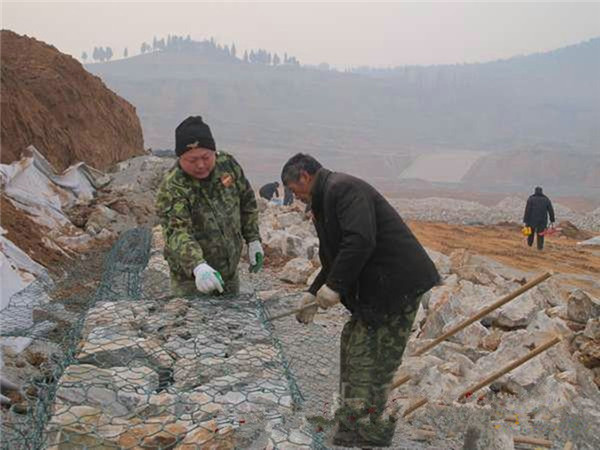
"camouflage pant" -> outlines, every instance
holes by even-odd
[[[411,331],[412,324],[422,298],[422,295],[416,303],[402,314],[388,316],[384,321],[376,325],[371,325],[358,317],[353,316],[344,326],[341,337],[340,354],[340,395],[341,405],[336,412],[335,417],[339,424],[339,430],[347,432],[356,432],[362,439],[381,445],[389,445],[395,429],[395,417],[382,418],[393,378],[401,362],[402,356]]]
[[[171,272],[171,290],[173,295],[185,297],[191,296],[198,297],[214,297],[214,295],[202,294],[197,289],[194,278],[183,278]],[[236,272],[230,279],[224,279],[224,291],[223,295],[235,295],[239,294],[239,277],[238,272]]]

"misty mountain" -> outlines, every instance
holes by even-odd
[[[375,173],[383,179],[396,178],[421,154],[460,151],[478,151],[490,155],[505,154],[515,161],[515,155],[526,154],[526,161],[535,161],[535,155],[543,151],[559,169],[562,156],[568,154],[571,161],[589,161],[581,166],[583,171],[600,168],[600,138],[600,37],[586,42],[549,52],[478,64],[400,67],[386,70],[363,68],[342,72],[292,65],[251,64],[200,43],[194,46],[150,53],[112,62],[87,65],[88,70],[100,76],[113,89],[136,106],[143,126],[146,146],[157,148],[173,147],[174,127],[189,114],[199,114],[206,118],[221,147],[253,149],[256,157],[283,160],[293,152],[306,151],[339,161],[375,155],[379,161],[363,164],[355,173]],[[555,183],[557,174],[541,172],[534,177],[539,183],[550,177]],[[480,161],[469,169],[461,181],[466,182],[475,168],[490,166]],[[593,183],[587,187],[600,188],[595,176],[584,176]],[[514,185],[515,179],[496,180],[499,184]],[[565,183],[576,188],[578,180],[560,180]]]

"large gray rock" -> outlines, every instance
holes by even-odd
[[[571,367],[568,360],[564,362],[565,354],[556,346],[531,359],[497,380],[498,384],[507,386],[509,391],[516,392],[522,395],[533,390],[543,379],[557,371],[557,359],[563,362],[561,370]],[[535,347],[546,341],[551,336],[547,333],[532,333],[525,330],[519,330],[514,332],[504,334],[499,347],[496,351],[478,360],[476,365],[477,375],[482,374],[488,375],[497,371],[527,354]]]
[[[448,341],[458,343],[467,346],[477,348],[483,339],[490,334],[489,330],[478,322],[474,322],[454,335],[448,338]],[[442,334],[445,333],[463,321],[464,317],[458,317],[446,324],[442,330]]]
[[[429,256],[434,263],[437,269],[440,274],[445,275],[450,273],[451,265],[450,258],[442,253],[436,251],[428,248],[425,248]]]
[[[596,318],[597,319],[592,319],[587,322],[586,327],[583,333],[584,335],[585,336],[590,338],[596,340],[600,341],[600,319]]]
[[[166,368],[171,367],[174,361],[170,354],[163,349],[161,342],[154,338],[143,338],[106,328],[98,328],[91,331],[86,341],[84,341],[77,358],[82,364],[93,364],[104,368],[108,368],[125,364],[146,364]]]
[[[153,393],[158,387],[158,375],[152,369],[145,367],[115,367],[111,369],[102,369],[92,365],[84,364],[68,366],[58,382],[57,397],[62,401],[67,401],[73,405],[82,405],[98,407],[113,416],[122,416],[133,411],[144,396]]]
[[[289,261],[284,267],[280,276],[281,280],[289,282],[296,284],[305,284],[308,278],[314,270],[314,267],[311,262],[304,258],[296,258]]]
[[[525,292],[518,297],[498,309],[497,316],[494,321],[494,324],[500,327],[508,329],[513,329],[526,327],[534,317],[544,306],[540,301],[529,292]]]
[[[277,215],[277,219],[282,229],[286,229],[294,225],[299,225],[303,223],[304,219],[303,214],[295,211],[290,211]]]
[[[432,290],[431,297],[428,302],[429,312],[427,319],[423,327],[423,338],[435,338],[442,334],[443,330],[449,328],[448,324],[452,323],[455,324],[466,319],[479,311],[496,299],[492,288],[475,284],[468,281],[461,281],[458,286],[452,287],[443,286]]]
[[[449,257],[451,262],[451,271],[457,274],[462,278],[478,284],[490,285],[494,283],[499,283],[498,277],[511,281],[522,280],[531,276],[531,273],[512,268],[502,264],[488,257],[477,255],[463,249],[459,249],[451,253]]]
[[[475,420],[467,424],[464,439],[463,450],[511,450],[515,449],[512,434],[509,428],[503,422],[494,423],[487,420]]]
[[[586,293],[580,289],[576,289],[569,295],[567,306],[567,314],[569,319],[581,323],[586,323],[588,320],[600,317],[600,301],[591,297]]]

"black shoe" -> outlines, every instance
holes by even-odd
[[[332,442],[333,446],[349,447],[354,448],[358,447],[367,450],[373,447],[380,447],[372,442],[362,439],[359,434],[353,431],[338,431],[334,436]]]
[[[376,447],[391,447],[391,439],[383,441],[379,439],[377,442],[363,438],[361,435],[354,431],[344,431],[338,430],[335,434],[331,443],[335,446],[350,447],[359,447],[363,449],[368,449]]]

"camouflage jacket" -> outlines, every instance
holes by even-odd
[[[258,223],[258,210],[254,192],[241,167],[231,155],[223,152],[217,152],[215,168],[206,180],[198,180],[188,175],[177,165],[166,174],[159,188],[157,196],[157,213],[161,222],[165,243],[164,254],[172,273],[179,278],[193,278],[193,269],[199,264],[205,262],[221,273],[224,279],[230,279],[236,272],[243,244],[242,237],[247,242],[260,239]]]

